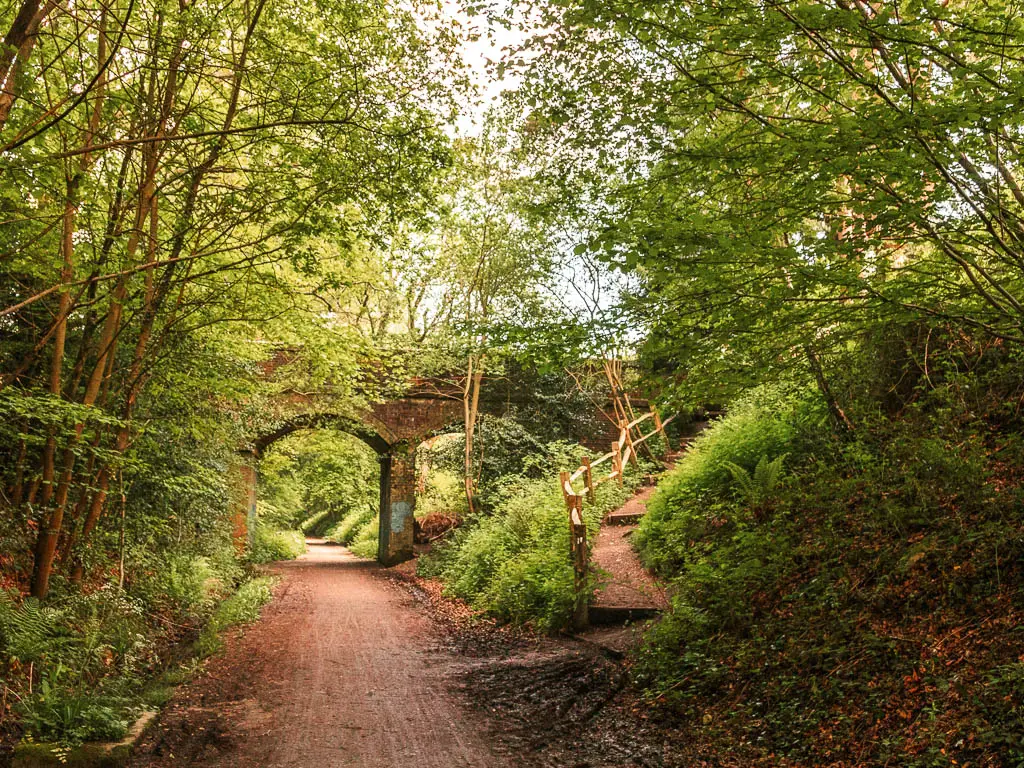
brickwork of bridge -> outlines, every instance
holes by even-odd
[[[272,400],[266,424],[238,454],[230,473],[229,487],[236,546],[246,548],[256,515],[259,458],[278,439],[300,430],[324,427],[340,430],[361,439],[377,453],[380,461],[380,500],[378,560],[387,567],[412,558],[417,479],[416,450],[426,438],[461,427],[464,419],[463,388],[464,378],[459,373],[448,377],[410,379],[403,394],[357,409],[351,408],[352,394],[345,395],[327,388],[312,392],[300,391],[282,384],[301,357],[299,349],[278,348],[261,364],[263,381],[280,383],[283,389]],[[504,416],[518,406],[536,404],[538,394],[503,377],[483,381],[479,405],[480,413]],[[603,414],[613,412],[610,404],[604,411],[596,405],[586,427],[566,436],[600,453],[605,453],[619,434],[618,427]],[[635,405],[645,409],[647,401],[639,400]]]
[[[357,436],[377,452],[380,462],[380,502],[378,560],[388,567],[413,557],[414,517],[416,498],[416,449],[427,438],[463,425],[464,411],[461,389],[457,380],[439,381],[415,380],[403,396],[375,404],[354,415],[344,415],[331,411],[332,396],[289,393],[281,395],[282,416],[241,451],[231,473],[232,517],[237,545],[243,550],[255,519],[259,459],[274,442],[296,431],[321,427],[333,428]],[[480,413],[505,416],[515,405],[526,402],[525,398],[497,385],[485,387],[480,400]],[[595,405],[594,428],[576,438],[602,454],[618,435],[617,427],[606,420]]]

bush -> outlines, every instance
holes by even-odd
[[[377,513],[375,507],[368,507],[361,509],[354,509],[349,512],[332,528],[326,533],[325,538],[329,541],[345,545],[351,544],[363,530],[369,522],[377,519]]]
[[[349,548],[352,553],[367,559],[376,559],[378,551],[379,529],[379,515],[375,514],[360,526],[352,539]]]
[[[780,386],[764,386],[751,391],[731,407],[727,416],[716,421],[693,441],[689,449],[651,499],[634,541],[645,563],[663,574],[672,573],[693,554],[691,543],[701,537],[708,526],[720,525],[741,511],[736,498],[744,493],[744,485],[736,477],[756,478],[759,463],[763,469],[784,454],[804,451],[813,441],[813,431],[825,420],[825,414],[807,390]],[[758,490],[747,488],[747,494]]]
[[[438,514],[460,518],[465,515],[467,504],[464,483],[460,474],[453,471],[443,469],[430,472],[423,493],[418,496],[416,507],[416,517],[423,517]]]
[[[299,526],[301,531],[308,536],[317,536],[330,527],[335,517],[335,512],[331,510],[323,510],[303,520]]]
[[[305,539],[302,531],[292,530],[277,530],[271,529],[261,524],[257,524],[254,531],[253,540],[248,556],[250,562],[258,564],[275,561],[295,559],[306,551]]]
[[[73,745],[85,740],[118,738],[123,736],[130,718],[131,693],[156,660],[151,630],[147,631],[142,604],[109,587],[89,595],[66,596],[58,603],[41,605],[32,597],[19,604],[7,593],[0,594],[0,654],[7,666],[7,684],[20,692],[16,709],[29,736]]]
[[[444,582],[447,594],[467,600],[473,606],[507,621],[518,623],[530,622],[547,631],[565,626],[570,619],[575,599],[567,514],[557,477],[550,476],[542,479],[506,478],[494,492],[499,504],[492,514],[479,520],[478,524],[457,531],[452,539],[439,546],[432,557],[420,560],[423,574],[438,576]],[[614,482],[599,486],[596,504],[585,504],[584,515],[590,534],[594,535],[604,515],[624,502],[631,492],[630,488],[620,489]]]
[[[240,570],[233,564],[224,569],[207,557],[191,554],[170,554],[153,570],[140,573],[131,589],[132,593],[154,609],[167,612],[181,619],[200,621],[208,615],[217,600],[230,590],[235,579],[240,576]]]
[[[262,606],[272,598],[272,589],[276,579],[272,577],[258,577],[242,584],[237,591],[220,604],[201,634],[196,646],[199,656],[208,656],[220,649],[222,645],[220,635],[224,630],[237,625],[255,622],[259,617]]]

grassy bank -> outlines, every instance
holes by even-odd
[[[836,435],[815,392],[770,386],[750,393],[700,438],[653,498],[636,540],[645,561],[673,583],[673,609],[650,634],[636,661],[636,674],[652,700],[683,715],[703,740],[744,761],[812,765],[1021,765],[1024,759],[1024,526],[1024,446],[1015,424],[1002,419],[997,396],[983,419],[977,398],[954,398],[949,390],[924,395],[896,418],[860,411],[855,432]]]
[[[3,653],[3,699],[11,705],[4,713],[4,738],[10,743],[19,737],[71,747],[86,741],[121,739],[142,710],[161,705],[197,661],[219,650],[222,633],[230,627],[257,620],[261,607],[271,598],[272,577],[254,576],[230,560],[182,557],[172,560],[166,569],[125,591],[110,587],[86,594],[53,594],[44,606],[34,599],[23,600],[9,593],[0,593],[0,647]]]

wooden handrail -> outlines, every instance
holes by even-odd
[[[588,555],[589,551],[586,542],[586,527],[583,521],[583,496],[586,495],[590,503],[596,502],[595,489],[602,483],[618,478],[621,487],[626,466],[631,457],[636,465],[637,448],[655,435],[662,434],[666,439],[666,445],[670,446],[663,427],[676,418],[675,414],[662,421],[653,405],[649,412],[625,424],[625,412],[619,422],[620,430],[618,440],[612,443],[612,451],[592,461],[585,457],[581,466],[571,473],[564,471],[560,473],[560,485],[570,517],[571,553],[574,569],[574,585],[575,603],[573,625],[578,628],[587,624]],[[655,428],[649,435],[641,435],[635,442],[630,430],[650,418],[654,418]],[[612,459],[612,472],[603,477],[594,477],[593,468]],[[586,485],[578,494],[573,486],[573,482],[586,475]],[[606,363],[606,373],[614,391],[616,384]],[[629,415],[633,415],[627,394],[626,406],[629,410]],[[653,457],[653,453],[647,447],[646,452]],[[622,409],[616,407],[616,417]]]
[[[657,431],[648,434],[642,437],[641,439],[635,440],[633,442],[634,447],[642,444],[649,439],[659,434]]]
[[[647,419],[651,418],[654,414],[652,412],[648,412],[626,425],[626,429],[630,429],[641,423]]]
[[[613,448],[617,446],[621,457],[621,469],[613,469],[609,474],[599,477],[591,477],[590,484],[577,491],[573,486],[575,482],[598,466],[616,457],[616,451],[609,452],[590,462],[588,466],[582,465],[571,473],[563,473],[562,490],[568,500],[591,494],[600,484],[624,475],[625,464],[637,453],[635,449],[659,433],[664,434],[664,426],[677,417],[676,413],[663,420],[656,419],[660,427],[645,435],[641,435],[636,441],[630,438],[629,430],[646,420],[655,416],[657,412],[651,411],[623,426],[620,430],[619,438]]]

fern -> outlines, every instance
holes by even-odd
[[[46,654],[72,642],[72,638],[68,637],[65,627],[68,618],[65,611],[52,607],[42,605],[34,598],[28,598],[19,607],[9,594],[0,592],[0,648],[9,658],[15,658],[24,663],[38,660]]]
[[[787,454],[782,454],[769,462],[766,454],[762,456],[755,467],[753,474],[749,473],[746,469],[731,461],[722,461],[723,465],[732,476],[741,497],[750,505],[756,506],[761,504],[772,495],[782,476],[783,463]]]

